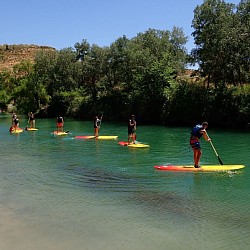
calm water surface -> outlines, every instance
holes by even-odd
[[[50,133],[55,130],[55,119],[37,120],[38,132],[24,132],[18,135],[10,135],[8,131],[10,124],[10,116],[0,114],[0,158],[0,249],[7,250],[31,250],[49,249],[54,250],[83,249],[93,250],[106,249],[110,250],[195,249],[249,249],[250,243],[250,152],[250,133],[246,131],[227,131],[208,129],[209,134],[224,164],[243,164],[247,167],[241,171],[214,173],[181,173],[156,171],[152,166],[162,164],[192,164],[192,153],[188,144],[190,128],[172,128],[157,126],[138,126],[137,136],[139,141],[150,144],[150,149],[135,149],[119,146],[118,141],[127,139],[126,124],[116,124],[103,121],[100,134],[105,135],[119,135],[118,140],[76,140],[73,136],[92,134],[92,123],[65,119],[65,129],[71,132],[67,137],[56,137]],[[203,155],[201,164],[220,164],[209,143],[202,141]],[[26,119],[21,119],[21,127],[26,127]]]

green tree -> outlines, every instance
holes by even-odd
[[[200,67],[203,76],[208,76],[208,87],[210,82],[218,83],[219,82],[226,83],[229,79],[231,65],[233,62],[229,61],[229,55],[231,53],[231,48],[232,40],[235,39],[235,34],[231,32],[235,26],[234,11],[235,5],[226,3],[222,0],[205,0],[203,4],[195,8],[194,13],[194,18],[192,22],[192,26],[194,29],[193,35],[195,40],[196,48],[192,50],[192,54],[195,58]]]
[[[11,72],[11,71],[5,69],[5,70],[0,73],[0,101],[5,104],[9,104],[8,103],[13,100],[12,99],[11,94],[14,88],[15,84],[15,77]]]
[[[135,105],[134,105],[147,121],[154,119],[162,120],[163,108],[165,101],[166,103],[165,89],[169,87],[176,77],[179,72],[183,71],[186,61],[186,51],[183,45],[186,43],[187,39],[181,29],[174,27],[172,31],[173,32],[150,29],[144,33],[139,33],[137,37],[132,40],[131,47],[132,51],[131,55],[133,55],[131,60],[134,66],[133,71],[133,77],[132,88],[133,92],[132,101]]]
[[[55,93],[57,91],[55,82],[56,76],[55,69],[57,61],[58,56],[58,52],[56,51],[39,51],[36,55],[34,65],[34,79],[35,83],[41,86],[45,87],[47,93],[50,97],[51,99],[54,95],[54,91]]]
[[[241,84],[243,82],[249,83],[250,81],[250,60],[249,56],[250,40],[250,0],[241,0],[237,8],[236,16],[238,20],[238,31],[239,29],[238,38],[238,61],[239,61],[237,69],[238,76],[240,80]]]
[[[191,125],[199,121],[207,119],[207,107],[209,107],[208,97],[206,88],[198,83],[199,84],[189,84],[184,81],[180,81],[182,82],[172,84],[167,92],[168,100],[165,110],[165,118],[164,123],[171,125]]]
[[[103,83],[103,78],[106,76],[104,71],[107,51],[107,48],[102,48],[94,44],[94,45],[90,46],[85,39],[80,43],[76,43],[75,45],[78,61],[77,63],[79,72],[79,85],[78,87],[84,91],[85,98],[85,103],[83,103],[83,108],[90,110],[90,116],[94,112],[98,102],[97,101],[101,94],[104,88]],[[89,102],[86,102],[87,98]]]

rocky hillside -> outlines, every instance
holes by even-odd
[[[55,50],[54,48],[47,46],[27,45],[20,44],[18,45],[11,45],[3,44],[5,45],[0,45],[0,71],[2,71],[5,69],[11,69],[14,65],[19,63],[23,60],[27,60],[34,61],[35,54],[40,50]]]

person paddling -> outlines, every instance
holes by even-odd
[[[206,132],[207,126],[208,128],[208,123],[206,122],[201,123],[203,124],[198,124],[194,127],[193,128],[191,132],[190,143],[194,153],[194,166],[195,168],[199,168],[200,167],[199,164],[201,157],[202,153],[199,139],[203,136],[206,141],[211,141]]]
[[[28,122],[30,126],[30,128],[35,128],[35,117],[33,112],[31,112],[28,114],[29,118]]]
[[[12,127],[12,132],[14,130],[15,131],[19,129],[19,120],[17,116],[18,115],[14,115],[12,123],[13,129]]]
[[[63,132],[64,120],[62,116],[60,115],[58,115],[56,122],[57,120],[57,132]]]
[[[14,130],[15,126],[15,122],[14,121],[16,117],[17,117],[15,113],[13,111],[12,116],[12,124],[10,128],[10,132]]]
[[[96,139],[99,135],[99,131],[102,119],[102,115],[100,118],[97,116],[95,116],[94,123],[94,135]]]
[[[136,137],[136,124],[135,115],[132,115],[128,122],[128,143],[131,143],[130,141],[130,137],[132,139],[132,143],[134,143],[135,143]]]

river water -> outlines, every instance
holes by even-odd
[[[149,149],[134,149],[117,145],[119,140],[127,140],[127,131],[126,124],[106,122],[103,119],[100,135],[119,135],[118,140],[76,140],[73,136],[93,134],[92,122],[65,119],[65,129],[70,131],[69,136],[57,137],[51,134],[55,129],[55,119],[38,119],[36,123],[38,132],[24,132],[18,135],[9,135],[10,116],[0,114],[0,217],[0,249],[7,250],[48,250],[83,250],[120,250],[213,249],[249,249],[250,243],[250,131],[227,131],[208,128],[208,132],[219,155],[224,164],[244,164],[247,168],[237,171],[214,173],[186,173],[157,171],[152,166],[163,164],[192,164],[193,156],[189,144],[190,128],[172,128],[161,126],[142,126],[138,123],[137,140],[151,145]],[[203,154],[201,164],[220,164],[210,144],[203,140],[202,144]],[[28,121],[22,118],[19,127],[25,127]]]

